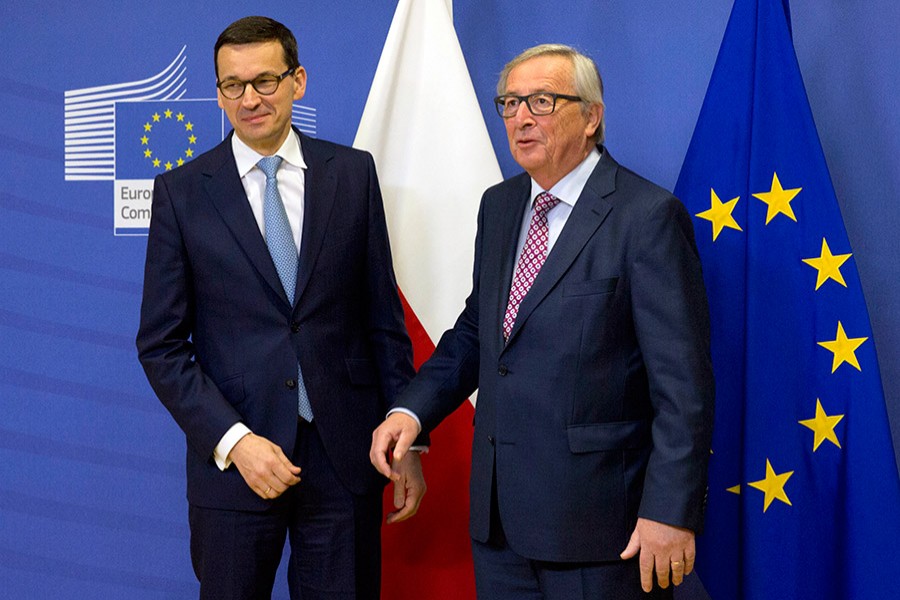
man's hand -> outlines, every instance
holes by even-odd
[[[684,577],[692,572],[695,559],[695,537],[693,531],[646,519],[639,518],[634,531],[626,548],[620,555],[623,560],[631,559],[640,551],[639,561],[641,577],[641,585],[644,591],[649,593],[652,589],[654,569],[660,588],[668,588],[671,573],[671,581],[673,585],[680,585]]]
[[[397,510],[387,516],[387,524],[403,521],[413,516],[417,511],[426,490],[426,486],[422,471],[420,453],[416,452],[407,452],[401,461],[393,460],[393,471],[399,474],[399,478],[394,480],[393,487],[393,500],[394,506]]]
[[[262,498],[271,500],[277,498],[291,486],[297,484],[300,480],[299,476],[301,469],[290,462],[281,449],[266,438],[249,433],[239,440],[230,452],[229,456],[243,477],[248,486],[258,495]]]
[[[374,432],[370,452],[370,460],[375,468],[386,477],[397,483],[401,476],[399,472],[392,469],[391,464],[397,466],[402,465],[404,459],[419,433],[419,426],[415,419],[403,413],[395,412],[388,417]],[[392,459],[388,457],[392,452]]]

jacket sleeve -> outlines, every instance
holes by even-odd
[[[369,338],[376,359],[383,398],[389,407],[414,375],[412,346],[405,324],[403,309],[394,272],[382,196],[380,190],[374,162],[371,155],[366,153],[368,173],[369,221],[368,233],[367,276],[369,295]]]
[[[652,207],[637,235],[637,250],[632,267],[632,299],[635,330],[647,371],[652,409],[652,449],[646,473],[639,516],[699,532],[702,527],[714,408],[714,386],[709,344],[710,330],[707,300],[690,217],[676,198],[669,196]]]
[[[140,321],[136,342],[139,358],[152,388],[186,435],[189,446],[203,456],[212,456],[213,449],[228,429],[240,420],[240,416],[196,362],[191,337],[195,324],[195,301],[192,289],[192,276],[190,262],[184,245],[178,216],[165,178],[158,176],[154,184],[151,224],[148,238]]]

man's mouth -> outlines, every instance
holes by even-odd
[[[264,119],[269,113],[255,113],[253,114],[248,114],[243,116],[241,120],[247,123],[251,124],[256,123]]]

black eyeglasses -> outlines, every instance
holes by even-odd
[[[274,94],[278,88],[282,80],[294,73],[296,68],[291,68],[280,75],[275,75],[267,74],[261,75],[252,80],[245,81],[236,79],[228,79],[224,81],[217,82],[217,87],[225,98],[233,100],[241,98],[245,92],[247,84],[251,85],[257,93],[266,96]]]
[[[494,101],[498,114],[502,117],[506,119],[514,117],[517,113],[522,102],[526,104],[530,112],[536,116],[540,116],[552,114],[555,110],[557,100],[561,99],[580,102],[584,100],[581,97],[570,95],[545,92],[539,92],[524,96],[507,94],[496,97]]]

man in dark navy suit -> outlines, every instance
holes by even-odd
[[[202,599],[269,599],[287,535],[290,539],[289,584],[292,599],[379,598],[381,501],[384,479],[373,472],[367,460],[371,433],[413,373],[411,350],[394,277],[382,201],[371,155],[305,136],[291,126],[292,103],[305,95],[307,75],[299,63],[296,39],[284,25],[264,17],[246,17],[226,27],[214,47],[219,104],[235,129],[223,143],[184,166],[156,177],[137,347],[151,385],[187,437],[187,480],[192,559]],[[418,456],[412,452],[395,466],[403,475],[395,485],[395,511],[388,521],[402,520],[414,514],[425,488]]]
[[[434,428],[478,387],[470,487],[470,523],[477,589],[480,600],[592,600],[667,597],[692,569],[695,556],[694,535],[702,526],[714,396],[706,296],[689,214],[675,197],[616,163],[602,143],[604,134],[602,84],[594,62],[566,46],[547,45],[529,49],[509,63],[501,74],[495,103],[505,123],[512,155],[525,172],[485,191],[480,208],[472,290],[463,312],[373,436],[371,460],[380,472],[395,479],[401,476],[387,460],[404,458],[415,437]]]

